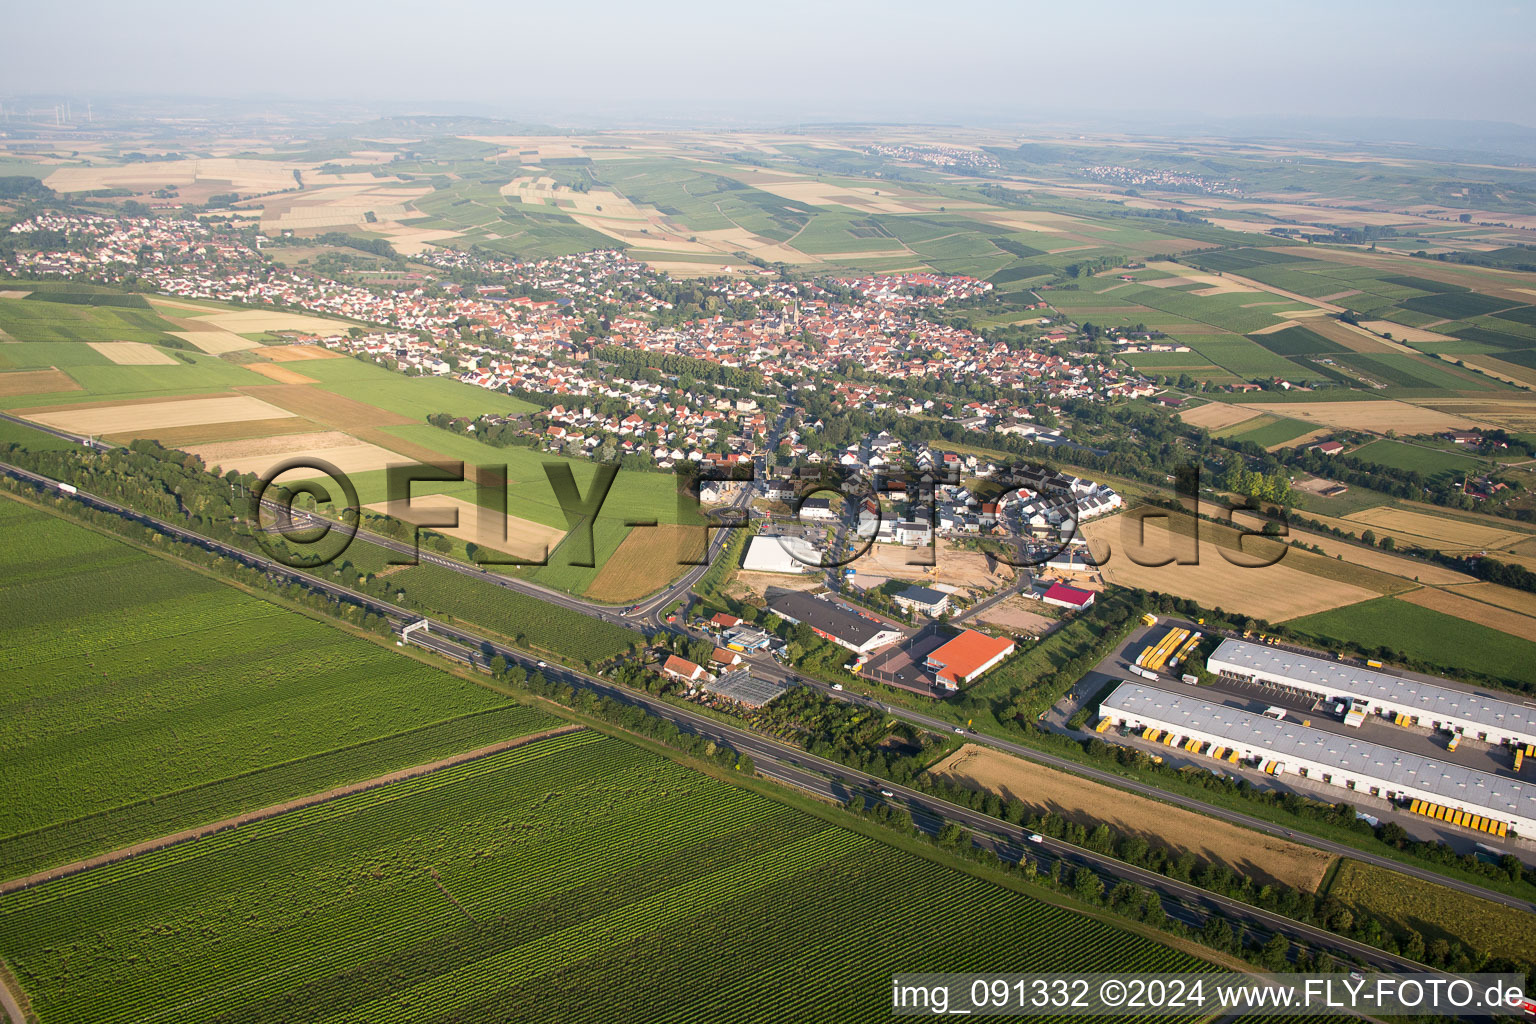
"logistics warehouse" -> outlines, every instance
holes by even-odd
[[[1110,724],[1149,729],[1183,739],[1190,750],[1231,751],[1241,758],[1261,760],[1277,775],[1292,770],[1303,777],[1390,800],[1415,801],[1464,812],[1536,837],[1536,786],[1331,732],[1326,732],[1134,682],[1124,682],[1101,705],[1101,713]]]
[[[1228,639],[1206,661],[1211,672],[1248,680],[1274,683],[1305,691],[1321,697],[1343,697],[1364,702],[1370,712],[1391,717],[1406,715],[1407,723],[1455,732],[1486,742],[1521,746],[1536,744],[1536,709],[1469,691],[1295,653],[1289,650]]]

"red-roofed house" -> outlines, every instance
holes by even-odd
[[[1014,651],[1016,645],[1011,639],[994,637],[968,629],[927,655],[925,666],[934,671],[937,683],[947,689],[954,690],[993,667]]]
[[[714,615],[710,621],[711,625],[719,629],[727,629],[732,628],[740,624],[742,620],[740,618],[721,612]]]
[[[663,666],[662,673],[671,678],[690,683],[695,682],[708,675],[702,667],[691,661],[676,655],[670,655]]]
[[[1046,603],[1067,609],[1078,610],[1089,607],[1094,601],[1096,596],[1094,592],[1073,587],[1060,583],[1054,583],[1042,596],[1042,600]]]
[[[729,668],[740,664],[743,659],[739,653],[725,648],[715,647],[710,659],[711,665],[717,665]]]

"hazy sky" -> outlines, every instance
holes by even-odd
[[[348,100],[398,114],[474,103],[481,111],[526,120],[592,121],[635,117],[759,121],[858,119],[964,121],[1053,119],[1077,114],[1346,115],[1490,119],[1536,125],[1536,4],[1505,2],[1203,2],[909,3],[763,2],[415,2],[111,3],[86,0],[67,4],[16,4],[0,20],[0,94],[59,93],[95,99],[138,94]]]

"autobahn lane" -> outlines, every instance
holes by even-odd
[[[493,653],[556,681],[587,689],[647,711],[697,735],[703,735],[755,759],[813,769],[843,787],[825,795],[841,802],[860,789],[883,788],[899,793],[908,806],[1016,844],[1027,839],[1024,831],[987,815],[844,766],[654,697],[562,666],[542,665],[533,656],[445,623],[429,623],[429,634],[413,631],[412,642],[457,660],[483,664]],[[1151,887],[1170,898],[1201,900],[1228,916],[1269,930],[1276,926],[1299,939],[1381,963],[1390,955],[1340,936],[1231,900],[1050,837],[1040,845],[1111,875]],[[420,619],[414,611],[359,594],[308,573],[234,547],[79,490],[74,499],[161,530],[327,594],[360,603],[402,625]],[[1040,752],[985,737],[974,737],[1080,774],[1104,774]],[[0,464],[0,471],[55,489],[59,482],[12,465]],[[875,700],[818,686],[830,695],[896,714],[903,712]],[[907,714],[930,728],[951,729],[955,727],[927,715]],[[1149,795],[1164,795],[1149,786],[1140,786]],[[1412,961],[1393,958],[1398,966],[1413,966]],[[1114,785],[1124,785],[1120,777],[1106,777]],[[1338,847],[1349,855],[1360,855],[1350,847]]]
[[[482,663],[487,652],[541,673],[549,680],[588,690],[643,709],[695,735],[706,737],[749,757],[786,782],[841,804],[854,795],[890,791],[914,816],[927,815],[931,824],[951,821],[1019,852],[1036,846],[1073,865],[1086,867],[1110,881],[1129,881],[1157,891],[1166,903],[1189,903],[1267,933],[1282,932],[1295,941],[1332,950],[1389,970],[1422,970],[1424,965],[1284,917],[1050,837],[1029,844],[1027,831],[967,808],[831,761],[658,698],[565,667],[540,664],[528,654],[485,640],[460,628],[430,625],[440,635],[413,633],[411,641],[457,660]]]
[[[1019,757],[1110,786],[1132,792],[1336,855],[1347,856],[1527,912],[1536,912],[1536,903],[1440,874],[1435,871],[1293,829],[1287,829],[1273,822],[1178,794],[1104,770],[995,736],[967,731],[966,736],[970,741],[989,745]],[[857,703],[939,732],[954,732],[955,723],[848,691],[836,691],[826,684],[799,676],[775,664],[763,664],[760,659],[753,662],[767,678],[794,680],[813,687],[832,698]]]

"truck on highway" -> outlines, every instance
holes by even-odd
[[[73,485],[61,482],[57,486],[59,491],[69,494],[74,495],[78,493],[78,489]]]

